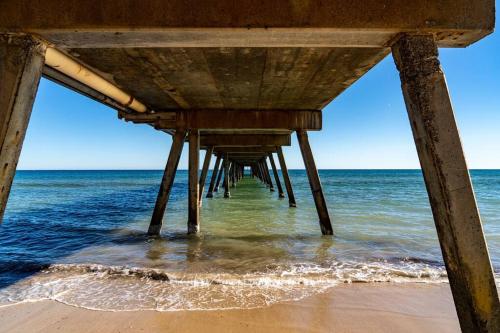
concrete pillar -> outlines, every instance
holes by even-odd
[[[224,159],[221,157],[222,160],[221,161],[222,163],[219,169],[219,172],[217,178],[216,184],[214,188],[214,192],[218,192],[220,184],[224,171],[225,159]]]
[[[206,197],[208,198],[212,198],[216,180],[217,176],[218,175],[221,161],[221,156],[219,155],[217,155],[216,160],[213,171],[212,172],[211,179]]]
[[[392,47],[393,56],[400,75],[403,93],[424,178],[445,263],[462,331],[467,332],[500,332],[500,305],[491,264],[479,214],[469,174],[444,75],[439,63],[437,46],[432,35],[404,35]]]
[[[206,179],[211,158],[214,148],[215,147],[210,147],[206,149],[206,152],[203,165],[202,167],[202,171],[200,176],[199,185],[199,202],[200,208],[202,205],[202,198],[204,190]]]
[[[262,162],[263,164],[265,175],[269,184],[269,188],[271,192],[273,192],[275,191],[272,180],[270,175],[269,168],[267,162],[267,158],[265,157]]]
[[[279,176],[274,160],[272,153],[270,155],[269,153],[269,158],[273,172],[275,180],[278,190],[279,194],[279,198],[284,198],[284,194],[283,189],[281,185],[281,180],[280,182]]]
[[[188,234],[193,234],[198,232],[200,223],[199,218],[199,181],[198,177],[199,167],[199,131],[192,129],[189,132],[189,159],[188,182],[189,193],[188,198]]]
[[[166,208],[173,183],[183,147],[186,134],[185,130],[177,130],[174,135],[169,155],[162,179],[159,191],[148,231],[148,235],[159,235],[161,230],[163,218]]]
[[[7,203],[21,150],[41,76],[44,63],[45,45],[29,36],[0,35],[0,168],[0,222],[3,217]]]
[[[277,147],[277,153],[279,162],[285,185],[285,189],[286,188],[289,201],[289,206],[292,207],[296,207],[296,203],[288,171],[284,157],[281,147]]]
[[[230,171],[229,171],[231,187],[234,188],[236,185],[235,174],[235,170],[237,166],[238,165],[234,162],[232,163],[231,164]]]
[[[229,181],[229,177],[230,163],[229,158],[227,153],[225,154],[224,163],[224,198],[230,198]]]
[[[308,139],[307,131],[297,130],[297,136],[308,177],[312,193],[318,214],[319,218],[320,227],[323,235],[333,235],[333,230],[331,224],[329,215],[320,180]]]

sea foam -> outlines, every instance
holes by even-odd
[[[298,300],[311,295],[323,292],[341,283],[370,282],[385,282],[400,283],[404,282],[435,283],[447,282],[446,273],[443,268],[421,263],[400,261],[399,263],[382,262],[362,263],[351,262],[333,263],[327,266],[307,263],[299,264],[270,266],[266,271],[241,274],[221,273],[195,273],[169,272],[159,269],[87,264],[60,264],[52,265],[35,275],[1,290],[0,295],[0,306],[6,306],[23,302],[31,302],[45,300],[53,300],[70,305],[94,310],[117,311],[149,310],[164,311],[193,310],[207,310],[262,307],[279,302]]]

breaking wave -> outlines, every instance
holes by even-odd
[[[279,302],[298,300],[311,295],[323,292],[341,283],[372,282],[387,282],[400,283],[405,282],[438,283],[447,282],[446,273],[443,267],[429,263],[406,258],[399,260],[364,263],[348,262],[335,262],[327,265],[307,264],[273,265],[268,266],[266,271],[241,274],[221,273],[193,273],[171,272],[162,269],[109,266],[93,264],[61,264],[51,265],[32,277],[20,281],[0,291],[0,306],[6,306],[23,302],[31,302],[43,300],[53,300],[70,305],[94,310],[117,311],[149,310],[164,311],[191,310],[207,310],[262,307]]]

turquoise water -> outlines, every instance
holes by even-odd
[[[440,283],[447,280],[421,172],[416,170],[321,170],[320,174],[335,233],[335,237],[321,236],[316,213],[305,171],[293,169],[290,173],[298,208],[289,208],[287,199],[278,199],[278,192],[272,192],[256,179],[244,178],[232,191],[231,199],[223,199],[221,191],[211,199],[204,199],[201,211],[201,232],[199,236],[187,237],[187,171],[178,172],[168,206],[161,238],[152,238],[145,235],[162,175],[162,171],[17,171],[4,221],[0,226],[0,306],[19,302],[52,299],[73,305],[102,310],[133,310],[137,309],[174,310],[255,307],[285,300],[297,299],[334,287],[337,283],[381,281],[401,283],[417,282]],[[500,272],[500,171],[475,170],[472,175],[494,269]]]

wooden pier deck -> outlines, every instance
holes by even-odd
[[[234,184],[246,166],[282,198],[285,194],[276,170],[273,154],[278,157],[290,207],[296,206],[282,148],[290,144],[290,135],[297,135],[323,235],[333,235],[333,230],[307,133],[322,129],[322,109],[391,52],[400,73],[402,88],[462,330],[466,332],[500,332],[500,306],[486,243],[443,71],[438,60],[438,47],[465,47],[493,32],[495,20],[494,0],[414,0],[319,1],[297,0],[257,1],[141,0],[106,1],[98,0],[5,0],[0,2],[0,181],[0,217],[4,212],[40,78],[45,77],[99,101],[117,110],[119,118],[139,124],[147,124],[172,136],[173,141],[148,232],[159,235],[179,160],[185,142],[189,142],[189,195],[188,233],[200,231],[200,210],[210,158],[216,156],[216,167],[207,190],[207,198],[211,198],[222,182],[226,199],[230,197],[230,183]],[[207,151],[200,176],[199,149]],[[269,159],[275,182],[269,170]]]

